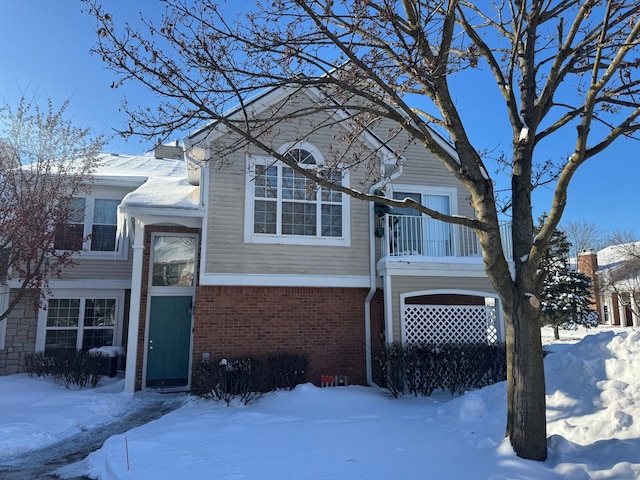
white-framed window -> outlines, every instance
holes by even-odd
[[[260,243],[312,244],[349,246],[349,197],[340,192],[319,186],[309,179],[289,166],[270,157],[250,157],[248,161],[248,171],[246,193],[245,241]],[[304,168],[313,169],[332,182],[348,187],[348,172],[341,169],[323,169],[323,159],[317,149],[307,143],[286,148],[286,155]]]
[[[402,245],[408,245],[410,251],[417,251],[420,255],[442,257],[456,255],[456,230],[452,224],[434,219],[411,208],[399,208],[395,207],[393,213],[402,217],[396,221],[396,227],[394,233],[394,239],[401,252],[403,249]],[[457,192],[455,188],[439,187],[421,187],[413,185],[393,185],[392,197],[398,201],[409,197],[424,206],[441,213],[451,215],[457,215]]]
[[[86,295],[77,295],[70,291],[56,293],[47,300],[47,308],[40,310],[38,322],[38,335],[36,343],[36,350],[50,353],[55,351],[88,349],[96,347],[116,345],[121,333],[124,295],[122,291],[106,292],[86,292]]]
[[[99,256],[108,253],[119,252],[120,248],[116,239],[117,223],[117,210],[121,200],[110,198],[82,197],[74,197],[71,203],[70,214],[66,223],[60,230],[55,242],[55,249],[60,250],[72,250],[79,249],[94,256]]]

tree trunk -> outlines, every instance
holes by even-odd
[[[538,312],[529,302],[529,297],[523,292],[515,297],[512,310],[504,312],[505,316],[507,349],[508,381],[507,404],[508,409],[506,435],[510,438],[513,449],[519,457],[533,460],[544,461],[547,456],[546,427],[546,395],[541,337],[541,330],[537,320]]]
[[[553,327],[554,333],[554,338],[555,340],[559,340],[559,327],[558,325],[554,325]]]

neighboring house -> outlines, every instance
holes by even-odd
[[[202,359],[285,352],[304,353],[311,359],[306,380],[319,384],[322,375],[343,375],[349,383],[373,383],[377,355],[383,342],[499,341],[504,339],[500,303],[484,271],[479,245],[473,231],[436,221],[407,209],[379,216],[374,205],[327,189],[314,189],[307,179],[252,146],[245,146],[220,159],[219,149],[236,141],[225,129],[211,125],[185,138],[184,161],[143,157],[104,157],[107,172],[99,171],[93,197],[86,201],[90,215],[83,231],[90,234],[94,224],[111,229],[118,241],[111,252],[84,252],[69,277],[53,283],[49,310],[33,314],[28,331],[36,337],[22,351],[41,350],[73,337],[78,348],[108,342],[126,347],[125,390],[130,391],[152,387],[189,389],[191,369]],[[425,156],[424,148],[411,144],[403,146],[401,158],[392,145],[383,145],[373,131],[356,139],[377,158],[379,182],[373,183],[366,168],[332,169],[332,178],[370,192],[381,187],[390,198],[413,198],[443,213],[474,216],[466,191],[435,157]],[[339,156],[336,129],[349,130],[348,122],[326,121],[329,115],[339,120],[344,113],[336,106],[336,112],[320,113],[312,121],[284,123],[267,138],[274,149],[292,154],[302,166],[321,170],[330,157]],[[254,108],[286,110],[286,91],[277,88],[260,96]],[[12,315],[0,359],[16,337],[15,325],[28,320],[30,313]],[[118,222],[111,214],[105,224],[95,219],[101,207],[118,208]],[[313,102],[316,93],[312,89],[296,93],[296,102]],[[304,124],[328,126],[305,135]],[[177,147],[166,147],[166,153],[156,151],[156,156],[173,156]],[[99,198],[114,202],[96,204]]]
[[[578,257],[578,269],[591,277],[594,281],[594,301],[596,310],[599,315],[600,323],[610,325],[628,327],[640,326],[640,242],[630,243],[610,246],[598,251],[590,250],[580,253]]]
[[[77,257],[77,265],[67,270],[61,278],[50,279],[46,307],[38,309],[38,295],[33,291],[0,325],[0,373],[10,374],[24,370],[24,354],[36,351],[52,352],[56,350],[126,345],[129,313],[133,301],[140,305],[139,286],[141,281],[140,266],[135,264],[136,249],[142,245],[141,238],[135,243],[134,230],[141,225],[147,225],[150,231],[155,223],[174,225],[169,230],[184,226],[194,228],[198,233],[203,211],[197,188],[186,181],[183,159],[142,156],[102,155],[88,195],[74,198],[77,214],[69,218],[70,230],[80,240],[85,239],[82,250]],[[7,302],[17,284],[13,280],[0,294],[0,302]],[[165,149],[158,154],[182,155],[181,148]],[[59,249],[65,249],[65,242],[74,241],[67,236],[59,241]],[[138,292],[138,297],[131,301],[131,291]],[[154,216],[159,210],[163,212],[161,218]]]

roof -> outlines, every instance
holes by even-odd
[[[604,269],[611,268],[624,262],[630,259],[629,251],[636,251],[640,253],[640,242],[633,242],[629,243],[609,246],[602,249],[597,252],[597,257],[599,269]]]
[[[151,155],[136,156],[126,155],[102,154],[99,157],[99,165],[94,174],[97,183],[129,184],[133,183],[138,187],[125,196],[121,203],[121,208],[127,209],[134,208],[163,208],[196,209],[200,207],[198,187],[192,185],[187,181],[186,170],[184,160],[178,159],[155,158]]]
[[[181,177],[185,178],[184,161],[181,159],[173,159],[157,158],[150,154],[138,156],[114,154],[100,154],[98,158],[99,162],[95,172],[95,177],[137,177],[141,178],[162,177]]]
[[[321,95],[321,88],[311,86],[303,87],[290,87],[276,86],[265,88],[265,89],[248,98],[242,105],[238,104],[223,113],[222,117],[229,118],[239,114],[245,109],[250,107],[259,112],[271,105],[279,101],[294,91],[312,92],[317,96]],[[215,131],[221,123],[220,120],[214,120],[191,132],[182,140],[186,145],[191,146],[202,138],[206,138],[210,133]],[[366,128],[363,133],[366,139],[378,147],[387,152],[389,156],[393,157],[398,156],[386,143],[382,141],[372,129]],[[431,127],[427,127],[434,140],[439,145],[457,160],[458,158],[457,153],[452,145]],[[345,118],[350,116],[350,112],[335,100],[330,98],[328,100],[335,105],[336,112],[342,112],[345,116]],[[225,133],[220,130],[219,135]]]

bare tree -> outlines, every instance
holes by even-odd
[[[599,250],[605,246],[604,235],[599,226],[593,222],[583,221],[570,221],[565,223],[562,229],[565,233],[571,245],[569,253],[570,257],[577,259],[579,253],[591,249]]]
[[[633,325],[640,326],[640,240],[634,232],[630,231],[625,232],[617,231],[610,235],[607,241],[613,262],[598,271],[598,278],[601,289],[604,293],[614,294],[619,303],[628,308],[631,314]]]
[[[638,37],[640,30],[640,7],[636,1],[516,0],[497,2],[398,0],[282,0],[258,3],[254,11],[234,17],[217,1],[164,0],[165,13],[157,23],[142,18],[138,24],[128,23],[105,11],[96,0],[88,0],[88,12],[96,19],[98,39],[94,50],[119,77],[115,88],[132,82],[144,85],[159,96],[157,106],[122,105],[131,118],[123,134],[138,134],[154,140],[167,138],[173,132],[205,124],[228,131],[227,143],[210,146],[224,164],[229,150],[252,145],[320,184],[359,198],[393,206],[409,206],[434,218],[474,229],[480,240],[486,272],[501,300],[506,326],[508,373],[508,407],[506,433],[519,457],[541,460],[546,459],[545,384],[537,297],[543,284],[538,266],[566,206],[568,184],[579,167],[622,137],[633,137],[639,129]],[[301,142],[316,129],[330,127],[332,121],[348,122],[353,132],[377,131],[387,147],[398,153],[410,141],[436,156],[467,189],[477,217],[466,218],[442,214],[408,199],[398,201],[335,184],[318,172],[306,170],[269,143],[269,136],[284,122],[299,124]],[[501,99],[491,116],[505,120],[503,138],[509,149],[499,156],[511,180],[510,207],[515,268],[513,277],[503,251],[499,225],[501,212],[484,146],[472,142],[475,120],[465,119],[465,113],[477,106],[459,104],[458,89],[476,88],[476,96],[497,93]],[[260,114],[246,98],[253,92],[281,86],[291,92],[285,108]],[[553,187],[553,203],[539,234],[534,237],[531,191],[541,183]],[[335,136],[343,148],[339,159],[344,168],[365,162],[354,135]],[[559,137],[571,152],[565,157],[537,164],[538,148]],[[294,101],[296,90],[313,88],[318,98],[311,106]],[[343,113],[319,126],[304,121],[317,112],[337,112]],[[238,105],[233,116],[223,114],[233,103]],[[441,132],[453,149],[434,132]],[[426,157],[406,161],[424,162]]]
[[[81,222],[84,212],[74,211],[72,196],[85,192],[91,179],[90,175],[102,146],[101,139],[92,139],[89,130],[76,127],[63,117],[68,101],[56,109],[50,99],[44,108],[22,98],[16,107],[6,104],[0,107],[0,115],[3,125],[0,135],[0,223],[0,282],[8,296],[8,285],[15,286],[0,315],[1,321],[23,300],[25,293],[31,290],[40,291],[36,298],[41,300],[46,293],[49,280],[59,276],[64,268],[74,264],[73,254],[83,247],[81,241],[70,241],[67,237],[70,217],[79,217]]]
[[[640,236],[632,230],[616,230],[607,236],[605,242],[607,246],[623,245],[628,244],[632,244],[640,241]],[[632,250],[628,252],[631,256],[638,256],[638,255],[633,248]]]

